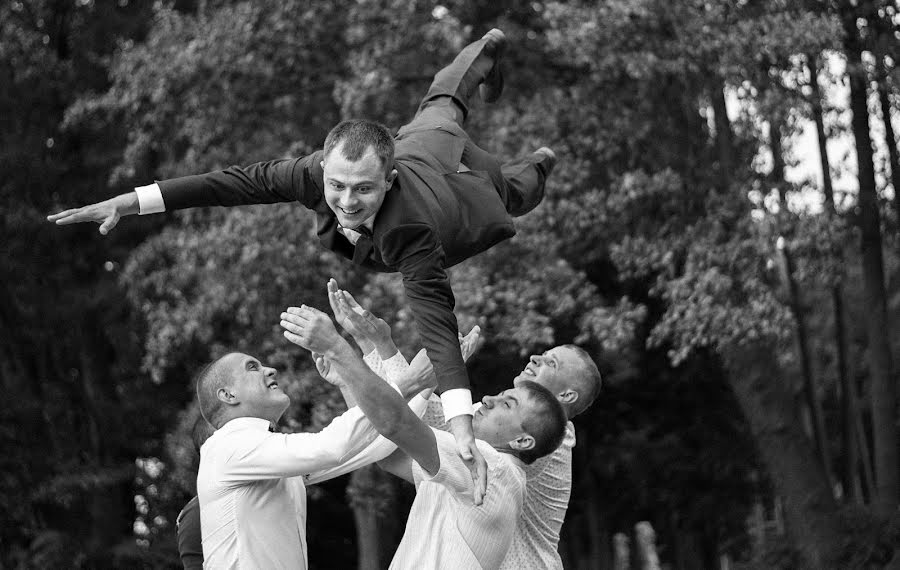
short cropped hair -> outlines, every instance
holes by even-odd
[[[204,367],[197,376],[196,383],[197,394],[201,415],[213,428],[217,428],[217,423],[223,411],[223,404],[218,398],[217,393],[219,389],[225,386],[228,376],[221,371],[219,364],[223,359],[233,353],[229,353],[211,362]]]
[[[191,438],[195,448],[198,452],[207,439],[214,433],[215,429],[210,423],[206,421],[202,415],[201,415],[194,424],[191,434]]]
[[[571,344],[563,345],[564,347],[571,350],[577,354],[581,362],[579,379],[577,381],[579,385],[579,398],[572,407],[572,417],[576,416],[590,407],[599,395],[602,384],[602,379],[598,367],[587,351],[577,345]]]
[[[519,458],[528,465],[536,460],[555,451],[563,441],[567,422],[566,414],[561,404],[551,391],[541,385],[529,380],[520,382],[518,387],[526,389],[529,394],[531,401],[530,415],[522,422],[524,430],[534,438],[535,444],[533,448],[519,452]]]
[[[343,143],[341,150],[343,155],[347,160],[354,161],[360,160],[371,146],[376,156],[380,159],[384,167],[386,176],[392,171],[394,162],[394,141],[389,130],[379,123],[366,120],[347,120],[341,122],[331,129],[326,138],[324,145],[324,157],[328,157],[337,146]]]

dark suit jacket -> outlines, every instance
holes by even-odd
[[[465,141],[463,132],[453,124],[400,130],[396,144],[395,165],[398,175],[374,220],[371,249],[361,241],[356,248],[339,232],[335,216],[325,202],[321,151],[302,158],[279,160],[159,182],[167,209],[207,206],[227,206],[296,201],[316,212],[318,237],[325,246],[363,266],[377,271],[401,273],[407,297],[425,346],[435,367],[440,389],[468,388],[469,382],[457,339],[458,326],[453,310],[455,301],[445,269],[483,251],[515,234],[513,222],[505,208],[503,200],[486,172],[470,171],[459,167]],[[441,152],[427,152],[426,148],[439,148]],[[428,144],[422,144],[422,137],[428,137]]]
[[[203,558],[201,531],[200,511],[198,499],[195,495],[185,506],[179,514],[176,521],[177,546],[184,570],[202,570],[204,557]]]

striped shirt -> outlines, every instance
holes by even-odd
[[[500,453],[484,441],[476,440],[478,446],[488,464],[488,486],[483,504],[476,507],[473,502],[474,485],[469,469],[459,456],[453,435],[443,431],[434,430],[441,466],[433,477],[413,461],[412,468],[416,494],[408,519],[405,533],[390,566],[390,570],[449,570],[498,569],[512,541],[517,521],[521,514],[525,488],[525,477],[522,462],[510,454]]]
[[[522,513],[517,523],[511,546],[501,566],[501,570],[529,570],[562,569],[562,562],[558,552],[558,546],[561,529],[566,514],[572,486],[572,450],[576,442],[574,426],[571,421],[567,423],[564,441],[554,452],[524,467],[526,478],[526,489]],[[446,430],[448,426],[444,418],[440,400],[431,397],[423,419],[429,426]]]
[[[567,509],[572,487],[572,449],[575,444],[574,424],[568,421],[563,442],[554,452],[524,467],[526,478],[526,490],[522,515],[518,521],[512,544],[501,566],[501,570],[562,570],[563,566],[558,550],[561,529]]]

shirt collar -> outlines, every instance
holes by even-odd
[[[230,420],[220,427],[216,432],[234,431],[232,430],[243,428],[250,428],[265,431],[269,431],[270,421],[261,418],[251,417],[239,417]]]
[[[374,225],[374,219],[378,212],[365,220],[361,225],[367,228],[370,232],[373,231]],[[339,228],[344,231],[354,231],[359,233],[358,229],[345,228],[339,224],[338,225]]]

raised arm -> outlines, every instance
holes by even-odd
[[[399,394],[375,375],[365,364],[345,340],[338,335],[330,318],[320,311],[303,306],[288,308],[288,316],[281,324],[286,330],[284,334],[289,340],[310,350],[324,354],[347,384],[356,398],[358,405],[377,431],[392,441],[429,473],[436,473],[441,466],[433,432],[409,409]]]
[[[445,253],[430,228],[423,224],[396,227],[386,233],[380,243],[385,262],[401,271],[407,298],[424,344],[435,367],[445,413],[456,442],[459,455],[469,465],[475,485],[475,504],[481,504],[487,485],[487,465],[476,445],[472,426],[473,408],[469,381],[459,344],[457,322],[454,313],[455,299],[444,267]]]
[[[233,166],[226,169],[205,174],[188,176],[161,181],[145,186],[104,201],[77,208],[65,210],[47,217],[48,221],[61,225],[88,222],[100,223],[100,233],[105,235],[114,228],[122,217],[137,214],[143,215],[179,209],[206,206],[229,206],[298,201],[313,209],[321,200],[322,193],[321,152],[301,158],[263,162],[244,167]]]

